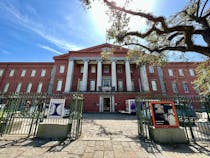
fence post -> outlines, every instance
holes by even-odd
[[[210,115],[209,117],[210,113],[210,96],[206,96],[208,97],[205,97],[205,101],[204,104],[207,115],[208,122],[210,122]]]

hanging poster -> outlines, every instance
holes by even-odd
[[[62,118],[64,114],[64,111],[65,99],[51,99],[50,102],[48,114],[48,118]]]
[[[153,126],[156,128],[175,128],[179,127],[178,119],[174,105],[174,103],[172,102],[154,101],[156,102],[150,102],[150,107],[152,115]]]
[[[129,114],[136,113],[136,106],[135,99],[129,99],[125,101],[126,109],[126,110]]]

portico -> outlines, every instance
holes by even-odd
[[[67,73],[65,87],[65,91],[66,93],[74,91],[72,89],[72,85],[74,73],[74,66],[77,64],[81,64],[83,68],[83,72],[81,81],[78,90],[84,92],[90,91],[86,88],[88,88],[88,81],[89,77],[88,75],[90,70],[90,66],[94,64],[95,65],[97,65],[97,72],[96,70],[97,75],[96,82],[96,86],[95,91],[118,91],[118,87],[117,82],[118,81],[117,74],[117,65],[119,64],[124,65],[125,74],[124,72],[121,73],[125,76],[121,77],[126,79],[126,89],[123,90],[126,91],[133,91],[132,86],[131,73],[130,66],[130,62],[129,60],[125,60],[125,58],[114,58],[109,61],[103,61],[100,57],[96,58],[91,58],[85,57],[81,58],[77,57],[72,57],[69,60]],[[106,67],[102,66],[106,65]]]

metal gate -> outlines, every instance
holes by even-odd
[[[152,126],[152,120],[150,111],[149,102],[146,98],[146,100],[138,98],[136,100],[136,114],[138,122],[138,133],[140,137],[141,138],[146,139],[150,139],[149,128],[149,126]]]
[[[36,95],[25,95],[13,94],[5,98],[2,95],[1,99],[3,99],[4,105],[5,106],[1,112],[1,116],[0,121],[1,121],[0,126],[0,133],[3,134],[23,135],[34,136],[36,133],[37,127],[39,123],[40,119],[41,108],[43,107],[44,100],[45,100],[42,96]]]
[[[82,116],[83,112],[83,97],[84,96],[76,94],[78,95],[73,95],[73,96],[70,107],[70,114],[69,121],[70,119],[69,128],[69,132],[68,137],[72,139],[73,140],[74,140],[80,137],[82,132],[82,122],[83,114]]]
[[[186,137],[188,138],[189,142],[192,141],[194,142],[199,141],[210,141],[210,98],[208,97],[203,97],[197,96],[199,97],[182,97],[177,99],[179,99],[176,107],[178,115],[179,121],[180,126],[184,128],[185,129]],[[192,106],[197,104],[198,106],[199,104],[199,108],[193,108]]]
[[[138,96],[136,99],[136,111],[138,122],[138,128],[139,136],[143,138],[150,139],[149,126],[152,126],[152,121],[149,103],[150,100],[168,101],[172,101],[175,103],[176,111],[176,112],[178,116],[180,128],[184,128],[185,133],[187,138],[189,142],[194,141],[210,141],[210,97],[196,96]]]
[[[19,135],[36,136],[38,128],[40,123],[47,123],[66,124],[68,127],[68,132],[67,137],[71,138],[71,140],[77,139],[81,135],[82,127],[82,122],[83,100],[82,95],[75,95],[69,94],[61,95],[33,94],[29,94],[11,94],[13,95],[6,96],[0,95],[0,101],[1,101],[0,105],[5,105],[0,108],[0,134]],[[51,98],[64,99],[66,100],[66,106],[70,106],[70,114],[67,114],[67,117],[59,119],[48,119],[46,114],[49,109],[50,100]]]

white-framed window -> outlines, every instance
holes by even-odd
[[[83,64],[80,68],[80,73],[83,73],[84,71],[84,66]]]
[[[185,93],[189,93],[189,89],[188,84],[187,82],[182,82],[183,89]]]
[[[31,73],[31,77],[35,77],[36,73],[36,70],[32,70]]]
[[[151,80],[152,89],[153,91],[157,91],[157,85],[156,80]]]
[[[117,73],[122,73],[123,71],[123,69],[122,65],[118,65],[117,68]]]
[[[81,90],[82,84],[82,80],[80,79],[78,79],[77,88],[79,90]]]
[[[123,80],[118,80],[118,89],[119,91],[123,91]]]
[[[109,79],[103,79],[103,87],[110,87],[111,85],[111,80]]]
[[[90,91],[95,91],[95,80],[90,80]]]
[[[136,90],[135,89],[134,80],[131,81],[132,91]]]
[[[193,69],[189,69],[190,76],[195,76],[195,71]]]
[[[184,70],[183,69],[179,69],[178,72],[179,72],[179,76],[184,76]]]
[[[60,71],[60,73],[64,73],[65,69],[65,66],[64,65],[60,65],[59,73]]]
[[[7,93],[9,88],[9,83],[6,83],[3,90],[3,93]]]
[[[26,69],[23,69],[21,73],[21,77],[24,77],[26,74]]]
[[[58,80],[57,82],[57,86],[56,90],[59,91],[61,91],[62,87],[62,80]]]
[[[104,73],[109,73],[109,67],[110,66],[106,65],[104,67]]]
[[[3,75],[4,70],[2,69],[0,69],[0,77],[4,76]]]
[[[19,93],[21,89],[22,83],[18,83],[16,89],[15,93],[16,92]]]
[[[42,88],[43,84],[42,82],[39,82],[37,89],[37,93],[41,93],[42,92]]]
[[[15,70],[13,69],[11,69],[9,75],[11,77],[13,77],[15,72]]]
[[[168,69],[168,72],[169,76],[173,76],[173,70],[172,69]]]
[[[154,67],[153,66],[149,66],[149,73],[154,73]]]
[[[172,81],[174,82],[171,82],[172,89],[173,93],[178,93],[177,85],[176,82]]]
[[[42,69],[41,73],[41,77],[44,77],[46,74],[46,69]]]
[[[28,83],[26,91],[26,93],[30,93],[31,92],[32,84],[33,83]]]
[[[96,67],[97,66],[93,65],[91,67],[91,73],[96,73]]]

